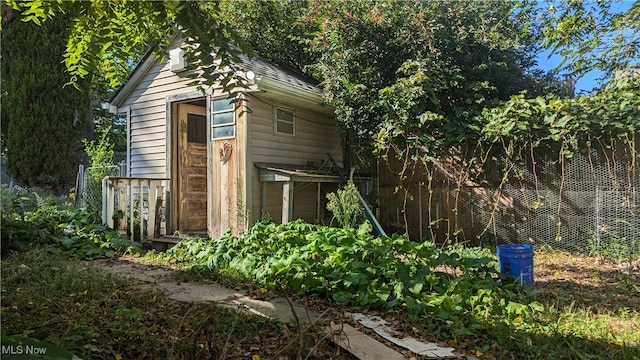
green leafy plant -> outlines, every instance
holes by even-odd
[[[335,193],[331,193],[327,194],[328,203],[327,204],[327,209],[331,211],[342,227],[347,228],[355,228],[362,218],[364,212],[359,200],[357,187],[351,182],[350,182]]]
[[[114,146],[110,138],[111,126],[105,126],[98,135],[97,139],[89,141],[85,139],[83,141],[85,151],[89,157],[91,166],[87,171],[88,177],[88,194],[80,194],[87,197],[89,201],[87,205],[88,209],[98,215],[102,209],[102,179],[107,176],[111,176],[116,175],[118,168],[113,162],[114,152]],[[86,196],[91,193],[91,197]]]
[[[66,253],[78,258],[91,258],[110,257],[118,253],[142,253],[141,244],[132,242],[123,238],[114,230],[97,223],[96,216],[85,209],[75,209],[69,202],[63,203],[57,198],[43,197],[34,192],[24,189],[20,189],[12,195],[13,191],[3,188],[3,195],[2,218],[2,255],[6,256],[10,251],[23,251],[33,246],[44,246],[49,252],[60,253]]]
[[[236,237],[229,233],[217,240],[203,240],[199,239],[182,241],[164,254],[158,254],[156,258],[179,262],[202,265],[217,269],[231,269],[269,289],[283,288],[297,294],[314,294],[330,298],[338,303],[363,308],[405,309],[415,321],[424,316],[437,318],[441,321],[464,318],[470,321],[476,313],[500,313],[499,300],[520,293],[520,288],[514,285],[500,285],[499,280],[505,278],[495,269],[495,259],[483,256],[461,257],[455,252],[443,252],[430,243],[414,243],[403,236],[375,237],[370,234],[371,227],[367,222],[357,229],[327,227],[296,221],[279,225],[268,219],[259,220],[244,236]],[[487,296],[493,300],[484,301]]]
[[[640,244],[634,239],[627,239],[627,237],[619,236],[617,232],[607,232],[600,241],[597,241],[595,234],[589,239],[589,255],[594,256],[602,256],[613,259],[631,260],[640,257]]]

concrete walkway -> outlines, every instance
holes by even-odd
[[[119,259],[116,260],[97,260],[92,262],[97,266],[115,275],[135,278],[143,283],[134,286],[139,288],[152,289],[160,288],[165,290],[170,298],[178,301],[193,302],[203,301],[212,302],[262,316],[277,319],[283,322],[290,322],[295,319],[294,310],[301,322],[307,322],[322,321],[321,314],[307,309],[303,306],[294,302],[289,303],[288,299],[281,297],[277,297],[267,300],[258,300],[251,297],[247,291],[227,288],[216,283],[180,283],[170,276],[176,270]],[[403,354],[391,348],[347,324],[332,324],[327,327],[328,338],[361,360],[399,360],[408,359]],[[453,358],[461,358],[455,356],[439,356],[438,359]]]

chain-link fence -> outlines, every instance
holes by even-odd
[[[446,241],[478,243],[524,243],[549,246],[553,248],[579,252],[628,251],[640,254],[640,165],[634,148],[617,148],[608,146],[580,151],[562,162],[549,160],[544,154],[539,154],[527,164],[522,164],[513,171],[508,182],[501,184],[498,180],[491,185],[469,181],[459,184],[444,167],[427,175],[423,164],[414,164],[415,168],[404,172],[405,177],[398,181],[397,172],[406,167],[399,162],[380,174],[380,220],[392,231],[406,231],[413,240],[432,239],[440,243]],[[502,169],[492,169],[494,178],[500,179]]]
[[[524,171],[521,183],[512,182],[506,185],[501,195],[509,199],[511,206],[501,206],[495,218],[495,236],[504,242],[546,244],[552,247],[571,251],[590,252],[599,252],[614,246],[640,251],[640,170],[632,157],[621,155],[611,151],[597,151],[592,149],[588,152],[577,154],[563,164],[544,164],[538,168],[538,176],[531,171]],[[489,218],[486,212],[479,211],[479,215],[487,222]]]
[[[84,165],[79,165],[78,169],[76,185],[76,206],[80,208],[85,207],[89,207],[96,210],[102,208],[101,201],[102,203],[102,178],[106,176],[126,176],[126,166],[124,160],[117,165],[94,167],[88,167],[85,169]]]

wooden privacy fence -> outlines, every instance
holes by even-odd
[[[166,234],[166,206],[168,183],[169,179],[159,178],[104,177],[102,187],[102,222],[126,235],[132,240],[153,239]]]
[[[534,153],[535,159],[514,166],[508,181],[500,182],[503,171],[498,163],[486,165],[483,181],[457,180],[463,177],[451,166],[447,166],[447,158],[443,158],[437,165],[425,164],[412,160],[404,161],[392,155],[380,172],[380,221],[392,232],[407,233],[414,240],[431,240],[441,243],[449,241],[477,243],[521,243],[550,246],[562,250],[588,252],[606,246],[619,246],[640,250],[640,156],[635,147],[614,146],[586,148],[561,164],[545,152]]]

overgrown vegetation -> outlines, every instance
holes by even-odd
[[[279,225],[265,219],[258,222],[242,238],[228,234],[217,240],[184,240],[164,254],[149,254],[148,259],[194,265],[199,269],[208,268],[218,276],[229,274],[269,289],[302,295],[315,295],[327,298],[336,303],[362,310],[383,309],[391,316],[401,319],[398,325],[406,331],[429,339],[446,340],[477,353],[501,358],[518,354],[518,358],[569,358],[578,354],[597,354],[598,358],[619,359],[632,359],[640,354],[638,347],[640,335],[626,329],[621,336],[616,330],[596,329],[586,324],[576,310],[542,294],[520,286],[496,270],[496,258],[487,250],[458,248],[444,251],[429,243],[414,243],[397,234],[391,238],[376,238],[369,234],[370,228],[366,225],[358,229],[340,229],[308,224],[300,221]],[[638,323],[638,313],[628,312],[629,320]],[[604,315],[596,317],[601,324],[610,323]],[[195,275],[202,276],[201,270]]]
[[[38,246],[43,248],[52,253],[58,253],[63,252],[78,258],[92,258],[111,257],[118,253],[138,253],[142,252],[141,243],[132,242],[122,237],[114,230],[99,224],[100,220],[96,216],[85,209],[75,209],[69,200],[63,197],[46,196],[26,189],[16,188],[9,190],[3,185],[1,190],[2,255],[6,256],[12,251],[24,251],[31,247]]]
[[[15,254],[2,261],[2,346],[12,345],[11,340],[28,338],[32,342],[49,350],[52,360],[56,354],[71,352],[83,359],[135,359],[146,358],[169,359],[268,359],[275,355],[293,359],[298,351],[298,344],[292,340],[291,332],[286,325],[272,320],[219,307],[212,303],[189,303],[168,299],[161,290],[136,288],[133,281],[111,275],[83,262],[67,261],[65,257],[53,256],[47,251],[39,249]],[[310,359],[344,359],[324,339],[322,328],[315,326],[304,331],[302,354]]]
[[[359,223],[361,223],[364,210],[363,210],[358,197],[358,190],[354,183],[350,182],[342,188],[337,190],[337,192],[327,194],[327,209],[333,213],[334,217],[343,228],[356,228]]]
[[[80,140],[87,130],[87,112],[90,107],[90,97],[88,92],[80,92],[71,87],[64,86],[69,80],[63,57],[72,21],[68,14],[64,14],[54,21],[49,21],[41,25],[22,21],[24,18],[18,15],[16,20],[8,23],[3,20],[1,32],[2,40],[1,54],[2,60],[2,146],[6,152],[8,167],[11,175],[18,183],[31,187],[43,187],[60,195],[73,186],[75,165],[80,159],[79,155],[81,147]],[[87,74],[87,79],[77,81],[83,86],[88,86],[91,76]],[[3,17],[8,5],[4,2],[2,8]]]
[[[118,166],[114,164],[114,143],[111,138],[112,134],[112,125],[107,125],[96,130],[97,139],[91,140],[84,139],[83,142],[85,151],[89,158],[91,166],[87,170],[87,189],[85,189],[91,196],[86,206],[88,210],[96,216],[100,216],[102,209],[102,181],[104,177],[117,175]],[[88,194],[77,194],[77,196],[85,196]]]
[[[184,240],[165,254],[149,253],[147,260],[181,263],[194,270],[183,273],[184,279],[208,277],[212,274],[234,286],[247,284],[291,294],[320,296],[336,304],[363,311],[379,310],[393,319],[400,330],[418,337],[442,341],[484,357],[503,358],[516,355],[524,359],[589,357],[608,359],[634,359],[640,356],[640,317],[632,300],[640,290],[633,267],[612,274],[614,282],[602,270],[603,264],[584,272],[585,278],[569,283],[548,281],[549,277],[562,279],[563,266],[573,266],[573,258],[562,257],[547,265],[544,287],[533,290],[521,287],[497,271],[493,250],[461,247],[441,249],[429,242],[415,243],[402,236],[378,238],[371,235],[367,223],[358,229],[341,229],[308,224],[300,221],[279,225],[265,219],[255,224],[247,234],[237,238],[229,233],[217,240]],[[3,345],[20,338],[39,346],[50,346],[58,353],[72,352],[83,357],[100,358],[134,358],[142,356],[206,358],[211,357],[246,358],[247,353],[268,357],[262,345],[271,344],[273,351],[294,354],[301,349],[284,325],[220,309],[210,304],[186,304],[168,300],[160,292],[127,287],[131,282],[108,276],[69,258],[107,257],[119,252],[132,251],[136,245],[120,238],[110,238],[111,231],[94,224],[86,212],[73,210],[65,199],[43,196],[24,190],[11,192],[2,189],[2,243],[3,247],[2,288]],[[305,333],[302,348],[320,358],[338,356],[323,341],[320,327]],[[12,250],[36,245],[37,249],[24,252],[6,251],[8,244]],[[255,347],[256,338],[260,339],[261,348]]]
[[[640,155],[637,144],[638,120],[640,116],[640,83],[638,79],[624,77],[611,83],[596,94],[572,98],[550,95],[530,98],[528,94],[519,94],[484,110],[464,123],[474,130],[459,138],[455,133],[437,132],[448,120],[427,121],[414,130],[392,125],[379,131],[377,146],[381,155],[392,160],[388,170],[398,174],[396,190],[404,201],[400,208],[408,231],[406,215],[411,213],[410,207],[418,192],[423,192],[423,208],[430,218],[425,221],[429,238],[440,241],[477,240],[488,234],[495,240],[512,241],[503,236],[515,224],[533,223],[536,211],[544,209],[553,213],[554,220],[547,224],[539,222],[532,226],[551,227],[550,234],[541,239],[530,233],[520,239],[535,238],[537,244],[567,242],[566,248],[586,248],[586,237],[569,239],[572,230],[568,226],[570,216],[583,217],[589,225],[606,226],[611,219],[586,218],[597,204],[573,207],[577,195],[568,193],[578,189],[591,198],[597,196],[597,189],[621,193],[621,198],[633,199],[633,189],[640,185],[637,175]],[[637,219],[633,201],[615,200],[621,204],[621,217],[632,223]],[[483,222],[482,227],[471,229],[463,223],[471,218]],[[447,221],[448,228],[444,237],[436,232],[440,221]],[[460,219],[460,214],[466,206],[473,206],[473,215]],[[448,198],[448,209],[437,209],[439,198]],[[448,217],[431,218],[431,214],[449,211]],[[563,214],[564,208],[570,208],[573,214]]]
[[[494,267],[489,266],[490,258],[461,258],[455,253],[448,254],[441,252],[431,244],[411,242],[402,236],[395,235],[391,238],[376,238],[369,234],[371,228],[366,224],[357,229],[343,229],[313,225],[300,221],[279,225],[268,219],[257,222],[246,235],[239,237],[227,235],[213,242],[198,240],[182,242],[161,256],[184,262],[204,264],[212,268],[232,268],[270,289],[282,289],[299,294],[315,294],[331,298],[338,303],[363,308],[380,307],[389,309],[405,307],[415,320],[424,315],[433,316],[443,321],[460,316],[474,307],[481,312],[498,311],[489,304],[476,303],[472,298],[478,295],[479,290],[486,295],[502,297],[514,295],[518,289],[509,285],[499,288],[497,280],[501,277]],[[434,270],[441,266],[447,266],[442,271]],[[456,277],[455,271],[462,272]]]

